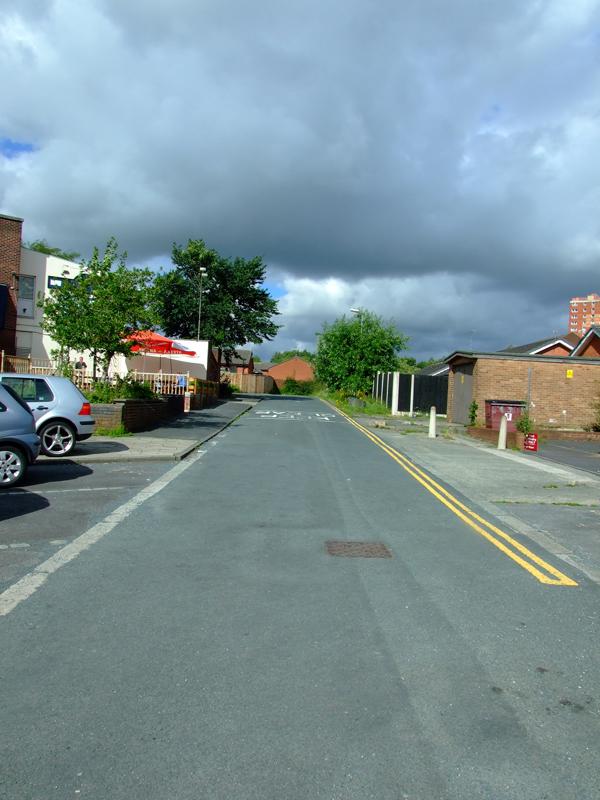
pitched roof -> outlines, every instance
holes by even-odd
[[[600,326],[593,326],[589,328],[589,329],[579,341],[578,343],[571,353],[571,357],[577,357],[580,352],[585,349],[590,339],[594,336],[600,338]]]
[[[510,353],[535,354],[555,344],[563,344],[567,349],[572,350],[579,343],[579,338],[577,334],[570,333],[560,336],[555,336],[518,346],[508,346],[497,352]]]
[[[449,372],[449,366],[443,362],[437,362],[439,363],[432,364],[418,370],[415,374],[425,376],[433,376],[444,375]]]
[[[248,365],[253,355],[251,350],[241,349],[235,351],[235,354],[230,356],[227,361],[225,354],[222,350],[221,352],[221,365],[240,366]],[[218,356],[218,348],[211,348],[216,359]]]

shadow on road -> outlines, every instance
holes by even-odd
[[[19,485],[21,487],[34,487],[40,484],[45,484],[51,482],[59,482],[72,480],[93,474],[93,470],[88,467],[69,460],[43,459],[39,459],[29,468],[23,480]],[[18,491],[18,486],[12,491]],[[0,490],[0,497],[3,495]]]
[[[18,487],[15,487],[8,492],[4,491],[0,491],[0,522],[11,519],[46,508],[50,505],[49,501],[45,498],[41,496],[27,491]]]
[[[27,471],[21,483],[17,486],[0,489],[0,522],[8,520],[50,507],[50,501],[41,495],[35,493],[35,486],[55,482],[64,482],[93,474],[93,470],[85,466],[66,460],[49,459],[44,462],[36,461]]]

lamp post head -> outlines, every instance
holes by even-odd
[[[361,309],[357,308],[350,308],[349,311],[353,314],[359,315],[361,313]]]

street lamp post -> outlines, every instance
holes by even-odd
[[[362,334],[363,320],[362,309],[358,308],[349,308],[350,312],[355,315],[359,318],[360,324],[361,336]]]
[[[197,337],[198,342],[200,339],[201,314],[202,306],[202,285],[203,277],[207,274],[207,269],[202,266],[199,271],[200,278],[199,281],[199,291],[198,314]]]

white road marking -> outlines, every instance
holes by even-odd
[[[104,491],[112,491],[121,490],[128,487],[120,486],[114,486],[110,487],[84,487],[50,490],[33,490],[33,486],[26,491],[25,490],[8,492],[3,492],[1,496],[22,496],[26,497],[32,494],[41,495],[63,493],[83,492]]]
[[[295,421],[313,420],[313,416],[312,413],[306,417],[302,418],[302,412],[296,411],[268,411],[258,411],[255,413],[255,417],[262,420]],[[314,415],[314,420],[328,422],[336,418],[336,414],[316,412]]]
[[[22,602],[28,598],[44,584],[50,575],[76,558],[82,553],[113,530],[121,522],[146,501],[159,492],[193,465],[203,456],[205,451],[197,451],[192,457],[179,463],[132,498],[112,512],[106,518],[89,529],[32,570],[17,582],[0,594],[0,616],[7,615]]]

